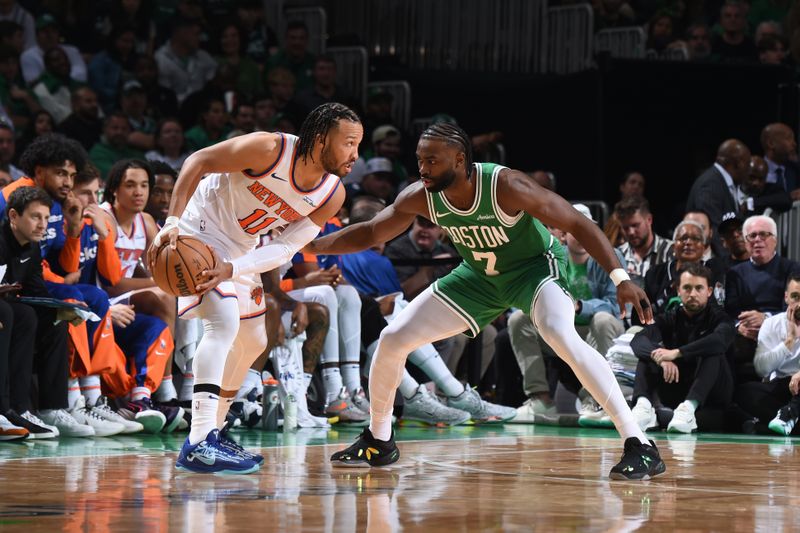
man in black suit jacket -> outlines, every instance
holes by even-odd
[[[792,203],[791,197],[782,186],[776,183],[767,183],[768,165],[762,157],[752,156],[748,178],[741,185],[741,190],[744,195],[740,208],[740,213],[746,217],[761,214],[768,208],[777,213],[788,211],[791,207]]]
[[[735,139],[730,139],[723,142],[719,147],[715,163],[696,179],[689,194],[685,211],[701,211],[707,214],[714,232],[712,247],[716,255],[725,254],[718,234],[717,229],[723,218],[724,213],[739,212],[737,187],[747,179],[750,167],[750,150],[741,142]]]
[[[60,410],[67,408],[68,353],[67,348],[67,325],[64,321],[54,325],[57,315],[55,309],[43,307],[34,307],[9,299],[13,312],[13,327],[9,349],[12,353],[26,356],[9,358],[8,374],[12,423],[23,426],[36,433],[58,434],[38,425],[38,430],[20,416],[31,410],[30,400],[31,379],[34,368],[38,376],[39,391],[38,406],[40,411]],[[39,242],[46,234],[52,200],[44,190],[32,187],[21,187],[10,195],[7,204],[7,215],[0,225],[0,264],[7,267],[1,282],[20,284],[22,296],[50,297],[43,278]]]
[[[800,168],[796,160],[797,152],[797,146],[794,133],[790,127],[782,123],[773,123],[768,125],[762,130],[760,140],[768,167],[767,184],[775,183],[790,194],[792,200],[800,200]]]

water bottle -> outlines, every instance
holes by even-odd
[[[284,420],[283,427],[284,431],[291,431],[297,429],[297,398],[292,394],[290,393],[286,396],[284,408]]]
[[[263,393],[262,400],[263,404],[262,425],[262,430],[273,431],[278,430],[278,424],[280,403],[279,392],[279,382],[271,377],[263,381]]]

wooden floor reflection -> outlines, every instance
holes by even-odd
[[[173,468],[179,436],[160,448],[143,445],[133,437],[113,440],[101,439],[72,457],[23,456],[0,460],[0,531],[146,531],[150,532],[293,531],[353,532],[426,531],[706,531],[798,531],[800,524],[800,448],[789,440],[711,442],[684,436],[673,438],[662,434],[657,442],[668,465],[667,475],[650,482],[612,482],[605,477],[620,455],[619,440],[584,436],[520,435],[509,429],[509,434],[466,439],[444,433],[436,440],[403,442],[401,461],[392,468],[361,471],[331,468],[326,457],[341,445],[305,445],[303,433],[293,437],[295,446],[264,448],[266,462],[259,474],[239,477],[199,476],[177,473]],[[117,443],[125,453],[108,454],[108,442]]]

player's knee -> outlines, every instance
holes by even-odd
[[[306,304],[309,324],[309,326],[314,325],[321,328],[327,329],[329,325],[330,319],[328,308],[321,304],[312,302]]]
[[[221,320],[209,320],[204,323],[204,335],[217,341],[222,343],[226,346],[232,345],[238,335],[240,326],[238,316],[229,319]]]
[[[335,290],[339,304],[349,310],[360,311],[361,307],[361,300],[357,291],[353,286],[347,285],[339,285]]]
[[[388,326],[380,333],[379,343],[379,347],[382,352],[396,354],[400,354],[404,357],[418,347],[412,342],[408,342],[414,338],[407,331],[405,332],[401,329],[396,329]]]

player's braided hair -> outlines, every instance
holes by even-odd
[[[443,122],[439,122],[430,126],[421,134],[420,138],[427,138],[441,140],[459,147],[465,153],[465,167],[468,179],[471,176],[473,157],[470,139],[466,132],[457,125]]]
[[[347,120],[352,122],[361,123],[358,115],[350,108],[342,104],[333,102],[321,105],[314,109],[302,123],[299,134],[299,141],[298,148],[296,152],[295,159],[301,158],[305,161],[307,157],[311,157],[313,162],[313,157],[312,153],[317,137],[321,135],[323,148],[327,140],[327,136],[330,130],[337,125],[339,120]]]

